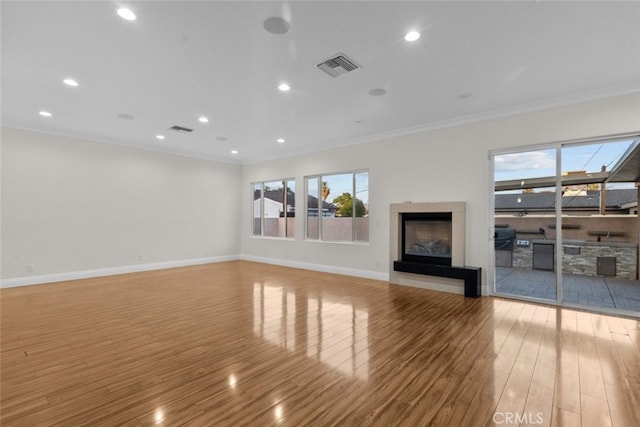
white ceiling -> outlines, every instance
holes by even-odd
[[[9,126],[233,162],[245,163],[280,157],[437,126],[520,111],[640,91],[640,2],[393,2],[369,1],[345,2],[216,2],[212,1],[62,2],[1,2],[2,123]],[[337,53],[345,53],[363,68],[333,79],[316,68],[317,64]],[[263,27],[264,19],[278,15],[290,21],[290,31],[282,35],[269,34]],[[121,19],[115,11],[125,4],[139,16],[134,23]],[[419,29],[422,37],[411,44],[402,38],[409,29]],[[189,135],[166,130],[175,124],[195,129]],[[386,96],[373,97],[367,93],[374,88],[386,89]],[[292,86],[290,92],[280,92],[276,87],[284,80]],[[72,89],[61,82],[70,76],[80,84]],[[37,115],[43,109],[52,112],[50,119]],[[211,122],[202,125],[197,118],[205,114]],[[118,118],[119,113],[133,115],[133,120]],[[164,141],[155,140],[158,133],[167,136]],[[275,141],[285,137],[284,145]]]

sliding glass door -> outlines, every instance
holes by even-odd
[[[594,308],[602,310],[636,315],[640,314],[640,282],[638,278],[638,245],[640,238],[638,214],[638,184],[640,177],[640,138],[637,134],[626,137],[550,145],[533,149],[495,153],[491,155],[494,174],[493,185],[494,229],[492,245],[495,254],[494,293],[515,298]]]
[[[562,233],[563,237],[562,266],[563,301],[567,304],[624,311],[640,311],[640,283],[637,276],[638,254],[638,239],[637,190],[633,182],[625,182],[630,176],[624,177],[633,168],[626,166],[636,162],[636,174],[640,168],[640,147],[636,138],[594,142],[562,146]]]
[[[557,166],[557,148],[546,148],[539,150],[515,152],[494,156],[495,183],[494,202],[495,216],[494,214],[495,286],[496,293],[504,294],[547,301],[557,301],[556,270],[556,216],[555,207],[557,198],[555,177]]]

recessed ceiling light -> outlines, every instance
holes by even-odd
[[[285,91],[285,92],[290,90],[290,86],[286,83],[281,83],[278,87],[279,90],[281,91]]]
[[[220,137],[216,137],[216,140],[221,141],[227,141],[228,139],[229,138],[222,136],[218,136]]]
[[[285,142],[285,139],[281,138],[279,138],[278,137],[277,142],[282,144],[283,143]]]
[[[367,93],[371,96],[382,96],[386,94],[386,90],[381,88],[376,88],[372,89]]]
[[[125,8],[121,8],[117,10],[118,15],[122,18],[129,21],[133,21],[136,20],[136,16],[132,10]]]
[[[52,115],[53,114],[47,111],[40,111],[39,114],[44,117],[51,117]]]
[[[231,154],[238,154],[238,151],[237,150],[233,150],[232,149]]]
[[[209,121],[207,117],[203,116],[199,117],[199,122],[204,123],[208,123]]]
[[[410,31],[404,37],[406,41],[412,42],[418,40],[420,37],[420,33],[416,31]]]
[[[73,79],[69,78],[63,80],[64,83],[69,86],[76,87],[78,86],[78,82]]]
[[[127,120],[133,120],[136,118],[133,115],[125,113],[121,113],[117,115],[119,118]]]
[[[156,139],[160,140],[164,140],[165,138],[165,136],[163,135],[156,135]]]

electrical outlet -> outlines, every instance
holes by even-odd
[[[33,264],[27,264],[25,269],[27,273],[33,273],[35,270],[35,265]]]

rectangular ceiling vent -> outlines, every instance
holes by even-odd
[[[179,132],[185,133],[189,133],[193,131],[193,129],[188,128],[176,125],[173,126],[169,128],[169,130],[173,130]]]
[[[317,68],[325,72],[334,78],[352,71],[356,70],[360,68],[356,63],[345,55],[341,53],[317,65]]]

